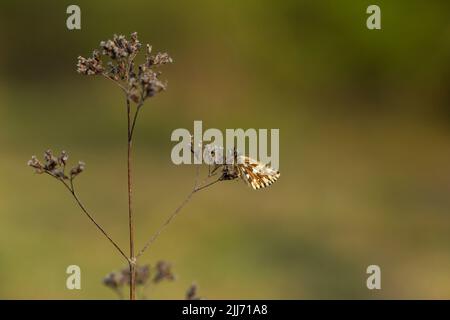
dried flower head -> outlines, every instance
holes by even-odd
[[[75,178],[78,175],[85,170],[85,163],[81,161],[79,161],[77,165],[73,168],[71,169],[70,174],[71,178]]]
[[[135,68],[135,64],[134,60],[141,48],[137,33],[133,32],[130,36],[129,41],[124,35],[114,35],[112,39],[100,42],[100,51],[94,51],[91,58],[78,57],[77,71],[81,74],[88,75],[102,75],[116,82],[126,93],[130,100],[139,105],[143,104],[146,98],[153,97],[158,93],[166,89],[166,84],[159,79],[161,72],[155,72],[152,68],[173,62],[172,58],[166,53],[159,52],[155,55],[151,55],[151,46],[147,43],[146,50],[145,62]],[[109,59],[110,61],[106,63],[106,68],[103,67],[102,59]]]
[[[135,269],[136,273],[136,285],[142,286],[141,294],[143,299],[145,296],[145,290],[151,282],[149,282],[151,274],[155,273],[155,277],[151,281],[156,285],[165,279],[170,280],[175,280],[175,276],[171,270],[171,265],[165,261],[158,261],[153,269],[149,264],[141,266],[137,265]],[[130,285],[130,270],[128,266],[118,271],[111,272],[104,277],[102,282],[107,287],[111,289],[118,294],[121,299],[123,298],[123,291],[125,287]],[[189,300],[198,300],[202,299],[197,295],[198,287],[194,282],[186,292],[185,298]]]
[[[121,273],[115,272],[110,272],[103,280],[103,284],[108,287],[112,289],[116,289],[123,286],[122,276]]]
[[[70,178],[65,173],[66,169],[66,165],[69,157],[66,151],[62,151],[61,153],[57,158],[50,149],[46,151],[45,150],[43,158],[44,160],[42,163],[36,156],[32,156],[27,165],[35,169],[35,172],[39,174],[46,173],[60,180],[65,180],[72,179],[83,171],[84,171],[85,165],[81,160],[75,167],[70,170]]]
[[[171,264],[165,261],[159,261],[156,266],[156,274],[153,280],[154,283],[158,283],[163,280],[165,279],[170,280],[175,280],[175,275],[172,273],[171,268]]]
[[[35,169],[35,172],[39,174],[44,173],[45,171],[43,164],[39,161],[35,155],[34,154],[28,162],[27,165]]]
[[[188,289],[186,293],[186,300],[200,300],[201,298],[197,296],[198,287],[194,282]]]
[[[65,166],[69,157],[68,156],[67,152],[63,150],[61,153],[61,154],[58,159],[58,163],[63,166]]]
[[[150,276],[150,267],[149,265],[145,265],[141,267],[139,266],[136,267],[136,284],[139,285],[145,285],[147,282]]]
[[[146,265],[142,266],[136,266],[136,284],[139,285],[145,285],[147,282],[150,276],[150,265]],[[129,268],[125,268],[121,270],[120,275],[120,279],[121,283],[125,284],[129,284],[130,280],[130,270]]]
[[[85,75],[97,75],[101,74],[105,71],[104,70],[98,51],[94,51],[92,57],[90,58],[85,58],[81,56],[78,57],[77,70],[78,73]]]
[[[154,56],[148,54],[147,57],[146,62],[147,60],[147,66],[149,67],[162,65],[173,62],[172,58],[166,53],[163,53],[159,52]]]
[[[100,46],[102,49],[102,54],[108,56],[112,59],[119,59],[124,58],[136,53],[140,50],[141,44],[138,39],[136,31],[131,34],[131,40],[129,41],[122,35],[114,35],[112,40],[101,41]]]

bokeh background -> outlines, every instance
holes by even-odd
[[[197,282],[201,297],[212,299],[410,298],[450,298],[450,25],[448,1],[375,1],[382,9],[382,31],[371,31],[366,28],[366,9],[373,1],[196,1],[1,1],[0,12],[0,299],[116,299],[115,294],[101,284],[104,274],[125,267],[122,260],[77,208],[67,191],[50,178],[34,174],[25,164],[32,154],[40,156],[45,149],[68,150],[72,161],[85,160],[88,169],[78,181],[79,194],[89,209],[122,246],[127,247],[126,153],[124,100],[120,91],[105,79],[77,75],[75,66],[77,55],[89,55],[99,42],[117,33],[127,34],[138,30],[141,41],[151,43],[155,50],[168,51],[176,63],[164,68],[164,78],[169,80],[169,90],[146,104],[137,128],[135,147],[135,205],[138,246],[143,244],[191,189],[195,170],[190,166],[175,166],[170,162],[171,132],[176,128],[192,128],[193,120],[203,120],[205,128],[280,128],[280,180],[269,189],[255,192],[240,182],[223,183],[195,196],[141,261],[153,265],[161,258],[172,263],[178,280],[153,287],[146,293],[152,299],[183,298],[190,283]],[[78,264],[82,271],[82,290],[68,291],[65,286],[67,265]],[[82,9],[82,30],[66,30],[67,5],[77,3]],[[366,287],[366,268],[375,263],[382,269],[382,290],[369,291]]]

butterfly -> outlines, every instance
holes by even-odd
[[[213,160],[213,169],[210,173],[210,175],[221,169],[222,174],[219,179],[224,180],[232,180],[240,178],[255,190],[267,187],[276,181],[280,176],[280,172],[263,163],[246,156],[238,154],[236,149],[228,153],[227,161],[224,163],[216,161],[221,158],[222,149],[214,147],[209,152]]]

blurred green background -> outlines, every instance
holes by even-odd
[[[73,162],[84,159],[88,169],[78,181],[79,194],[89,209],[122,246],[127,248],[126,151],[124,99],[120,91],[105,79],[77,75],[75,66],[77,55],[88,56],[98,43],[116,33],[127,34],[138,30],[140,41],[151,43],[155,50],[168,51],[176,63],[164,68],[164,78],[170,82],[167,91],[146,104],[138,124],[135,146],[135,208],[139,248],[192,188],[194,169],[190,166],[175,166],[170,162],[171,132],[176,128],[192,128],[193,120],[203,120],[205,128],[280,128],[280,180],[267,190],[254,191],[240,182],[223,183],[195,196],[140,262],[154,264],[160,258],[171,262],[178,281],[162,283],[147,293],[153,299],[182,298],[193,280],[199,285],[199,295],[208,299],[413,298],[450,298],[450,25],[448,1],[376,1],[382,12],[382,31],[371,31],[366,28],[366,9],[373,1],[194,1],[2,1],[0,5],[0,216],[0,298],[63,299],[115,299],[115,294],[101,284],[103,276],[124,266],[121,258],[81,213],[65,189],[50,178],[33,174],[25,164],[32,154],[40,156],[45,149],[67,150]],[[82,290],[69,291],[65,287],[67,265],[78,264],[82,271]],[[66,30],[66,6],[77,3],[82,9],[82,30]],[[382,269],[382,291],[366,289],[366,268],[375,263]]]

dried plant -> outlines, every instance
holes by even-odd
[[[198,287],[194,282],[189,288],[186,293],[186,300],[200,300],[201,298],[197,296]]]
[[[129,40],[122,36],[114,36],[112,40],[102,41],[99,50],[95,50],[90,58],[78,57],[77,72],[83,75],[92,76],[101,76],[111,81],[123,91],[125,98],[125,105],[127,121],[127,168],[128,202],[129,254],[127,255],[86,208],[80,199],[75,187],[74,181],[77,176],[85,170],[85,164],[81,161],[68,171],[66,167],[69,155],[64,151],[57,157],[49,150],[45,152],[43,162],[33,156],[28,163],[39,174],[46,174],[61,182],[70,193],[82,211],[105,237],[106,237],[128,264],[127,270],[109,274],[104,280],[104,284],[113,289],[121,295],[121,290],[125,284],[129,285],[129,296],[131,300],[136,299],[136,285],[146,285],[150,276],[150,270],[149,266],[138,267],[137,261],[190,200],[194,194],[220,181],[237,179],[237,174],[230,174],[228,166],[221,167],[221,173],[217,179],[211,182],[209,179],[218,173],[210,171],[201,183],[198,182],[199,169],[197,165],[194,185],[192,190],[178,207],[171,213],[163,224],[149,239],[142,248],[136,254],[135,243],[133,202],[132,165],[132,148],[133,136],[139,113],[145,101],[166,89],[166,83],[160,80],[161,73],[158,68],[173,61],[167,53],[160,53],[152,54],[152,47],[147,44],[145,48],[145,62],[139,65],[135,66],[135,59],[141,49],[141,44],[138,39],[137,33],[132,33]],[[157,283],[164,279],[173,279],[174,277],[170,270],[170,265],[165,262],[159,262],[156,266],[156,273],[152,282]],[[192,286],[185,297],[189,299],[196,299],[196,286]]]
[[[176,279],[176,275],[172,272],[170,263],[164,261],[159,261],[153,269],[150,265],[136,266],[136,287],[141,288],[140,293],[140,299],[146,299],[146,294],[145,290],[149,288],[150,285],[156,285],[162,282],[163,280],[172,281]],[[128,285],[130,285],[130,270],[128,267],[118,271],[112,272],[105,276],[103,280],[103,284],[113,290],[117,294],[120,299],[124,298],[123,290]]]

